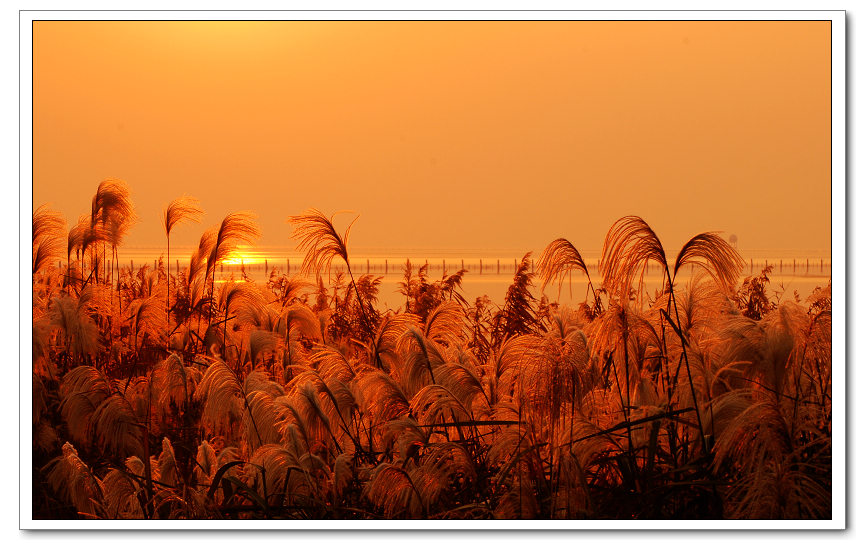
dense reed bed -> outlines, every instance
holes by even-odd
[[[33,215],[33,518],[397,519],[582,518],[655,519],[764,518],[831,518],[831,289],[824,287],[805,299],[779,303],[771,297],[770,269],[741,283],[742,258],[725,240],[712,233],[698,234],[671,257],[643,219],[628,216],[615,223],[605,239],[600,281],[591,281],[585,301],[572,309],[537,297],[542,286],[559,284],[565,275],[590,276],[577,247],[565,239],[555,240],[539,255],[536,275],[526,254],[505,296],[466,301],[461,293],[462,271],[433,280],[424,266],[405,265],[404,304],[396,311],[377,308],[378,277],[353,275],[349,268],[349,233],[336,231],[332,219],[315,210],[290,218],[298,248],[306,254],[302,277],[288,278],[275,269],[265,285],[246,280],[216,283],[217,268],[239,244],[253,242],[259,233],[251,212],[234,213],[203,233],[198,248],[178,275],[159,268],[116,269],[116,252],[135,217],[126,184],[112,179],[99,185],[91,211],[68,230],[60,215],[42,206]],[[202,216],[195,200],[183,196],[165,209],[164,226],[168,247],[173,226]],[[647,294],[640,281],[648,264],[662,266],[664,289]],[[329,267],[343,270],[328,283]]]

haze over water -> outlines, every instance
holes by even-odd
[[[467,269],[462,285],[463,296],[470,302],[486,294],[495,304],[502,304],[508,286],[512,283],[515,267],[526,252],[513,249],[486,250],[472,249],[398,249],[390,250],[362,248],[350,255],[353,273],[357,276],[369,273],[383,277],[379,297],[382,306],[396,310],[405,300],[399,292],[399,283],[403,280],[406,260],[410,261],[414,274],[425,262],[429,264],[428,279],[441,279],[443,266],[449,276],[463,268]],[[777,291],[782,299],[794,299],[794,290],[804,300],[817,287],[825,287],[831,280],[831,250],[741,250],[741,254],[746,264],[739,282],[749,275],[759,275],[761,268],[768,264],[774,266],[770,279],[770,295]],[[253,247],[242,247],[235,257],[221,267],[219,280],[240,280],[244,272],[252,281],[265,282],[275,268],[281,274],[298,275],[303,258],[293,247]],[[585,300],[588,288],[585,277],[574,274],[564,282],[560,291],[552,286],[541,291],[539,278],[534,279],[533,293],[538,299],[543,295],[562,304],[575,305]],[[118,254],[121,267],[148,265],[165,256],[165,250],[154,247],[125,248]],[[193,249],[172,247],[171,272],[187,269]],[[662,280],[659,268],[651,264],[644,279],[645,291],[651,295],[660,285]],[[599,250],[587,250],[584,256],[594,283],[600,285],[601,277],[598,271]],[[345,271],[345,266],[335,263],[331,267],[332,276]],[[686,284],[692,274],[686,270],[685,277],[677,281],[677,285]],[[530,260],[533,266],[540,251],[533,251]]]
[[[22,484],[31,491],[33,517],[59,519],[567,519],[571,520],[824,519],[843,517],[832,435],[833,412],[831,206],[831,33],[844,15],[821,21],[42,21],[33,23],[33,288],[32,367],[19,373],[24,404],[32,402],[33,453],[22,444]],[[770,265],[769,284],[741,285]],[[687,289],[708,273],[720,286]],[[31,411],[21,410],[22,435],[29,434]],[[674,287],[656,302],[666,276]],[[584,309],[590,288],[603,291]],[[542,297],[567,307],[543,307]]]
[[[539,250],[556,237],[567,237],[580,250],[600,247],[607,229],[622,215],[641,215],[670,252],[701,231],[736,233],[741,248],[830,249],[829,22],[778,22],[97,22],[40,21],[34,24],[34,205],[49,203],[72,224],[88,210],[97,183],[112,176],[128,182],[139,218],[126,236],[124,246],[162,246],[161,209],[183,193],[198,198],[206,214],[201,224],[176,228],[172,245],[195,246],[202,231],[237,209],[256,211],[262,230],[261,247],[287,244],[287,217],[315,207],[328,215],[346,209],[356,213],[334,218],[340,232],[358,215],[349,243],[351,249],[458,248]]]

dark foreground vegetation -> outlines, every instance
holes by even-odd
[[[557,284],[569,273],[590,276],[578,251],[567,239],[554,240],[540,255],[535,275],[526,256],[505,296],[466,302],[460,291],[463,272],[431,280],[425,266],[405,266],[404,303],[396,312],[377,308],[378,277],[355,277],[348,268],[348,233],[338,234],[330,219],[314,211],[290,218],[309,278],[287,278],[275,269],[266,284],[215,281],[218,267],[237,246],[259,236],[252,214],[237,212],[203,234],[197,250],[179,274],[168,273],[171,230],[179,223],[200,219],[195,200],[180,198],[165,210],[166,262],[154,269],[116,269],[116,251],[135,216],[125,183],[111,179],[100,184],[91,211],[67,232],[65,220],[43,206],[33,217],[33,514],[35,518],[294,518],[298,519],[417,518],[604,518],[608,519],[831,518],[831,291],[819,288],[808,299],[778,303],[770,291],[771,268],[740,284],[741,257],[726,241],[711,232],[697,235],[671,258],[643,219],[626,216],[612,226],[604,243],[600,281],[591,281],[585,302],[572,309],[534,297],[540,287]],[[664,272],[663,291],[645,292],[641,273],[653,263]],[[327,285],[332,266],[339,274]]]

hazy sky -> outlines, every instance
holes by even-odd
[[[608,227],[621,215],[644,216],[672,254],[693,234],[713,229],[736,233],[742,248],[829,249],[830,238],[830,22],[36,22],[34,32],[34,206],[49,202],[72,222],[87,212],[99,181],[113,176],[129,182],[140,219],[125,242],[134,246],[162,245],[161,211],[170,200],[184,193],[198,197],[207,213],[203,224],[175,230],[173,244],[194,245],[203,230],[233,210],[250,209],[258,212],[265,245],[294,245],[286,218],[313,206],[326,212],[354,209],[360,216],[352,231],[352,247],[538,249],[562,235],[584,250],[599,250]]]

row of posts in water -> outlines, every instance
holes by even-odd
[[[442,260],[441,264],[426,262],[430,271],[441,269],[441,273],[454,274],[460,269],[465,269],[467,273],[483,275],[516,274],[520,261],[513,258],[513,264],[508,261],[503,262],[499,259],[492,262],[479,259],[477,264],[467,263],[463,258],[458,265]],[[784,261],[783,259],[772,263],[775,274],[819,275],[831,272],[831,261],[805,259],[804,261],[795,259]],[[396,274],[403,275],[406,262],[391,262],[386,259],[378,262],[351,263],[352,273],[380,275]],[[246,265],[241,259],[241,264],[220,264],[220,273],[236,271],[253,272],[257,271],[268,273],[274,268],[281,267],[281,262],[271,262],[267,259]],[[751,274],[757,274],[771,263],[767,259],[755,261],[751,259],[746,262],[745,269]],[[285,261],[285,273],[299,272],[300,266],[297,262],[293,265],[288,257]],[[647,272],[660,272],[661,265],[650,263],[647,267]],[[600,273],[600,260],[590,265],[596,273]],[[529,273],[535,274],[535,261],[530,259]],[[424,264],[417,262],[412,262],[413,273]],[[180,261],[176,260],[176,274],[181,270]],[[136,270],[135,262],[130,260],[130,269]],[[154,260],[153,265],[154,271],[158,266],[158,261]]]

